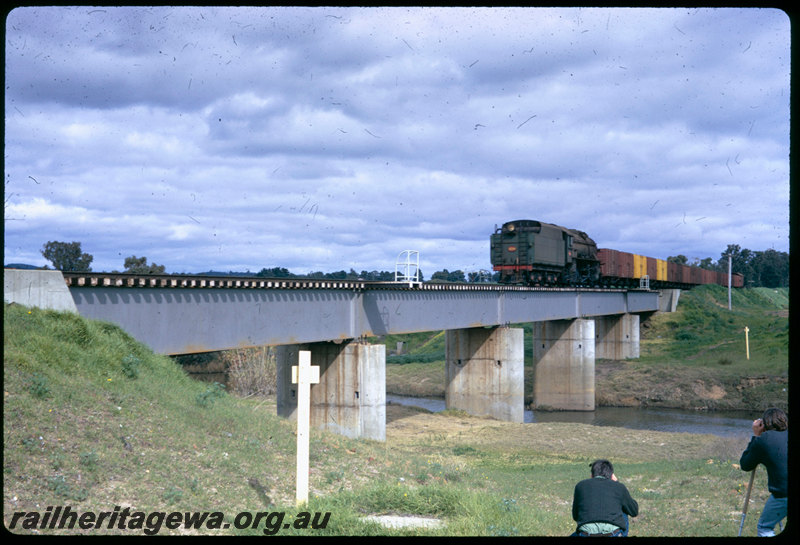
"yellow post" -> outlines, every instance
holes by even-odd
[[[744,329],[746,340],[746,357],[748,361],[749,359],[749,337],[748,332],[749,334],[749,328],[746,326]]]

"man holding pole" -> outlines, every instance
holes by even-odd
[[[768,487],[770,494],[757,525],[757,535],[763,537],[774,536],[774,528],[787,516],[788,474],[788,418],[782,410],[775,408],[771,408],[766,410],[761,418],[754,421],[752,425],[753,435],[746,449],[741,456],[740,463],[741,469],[745,471],[754,471],[759,464],[763,464],[766,468],[768,476]],[[748,496],[750,491],[748,487]]]

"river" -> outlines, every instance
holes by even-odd
[[[752,421],[761,415],[756,413],[721,411],[692,411],[675,409],[607,407],[599,407],[593,412],[573,411],[563,411],[553,412],[524,410],[524,423],[564,422],[589,424],[597,426],[608,426],[659,431],[709,434],[746,440],[751,436]],[[386,402],[419,407],[434,412],[445,410],[445,399],[408,397],[386,394]]]

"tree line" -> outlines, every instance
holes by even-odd
[[[717,261],[709,257],[704,259],[695,259],[691,264],[686,256],[682,255],[667,257],[668,261],[715,271],[727,272],[730,258],[732,273],[743,274],[746,287],[789,287],[789,254],[771,249],[760,251],[752,251],[730,243]],[[90,272],[93,256],[82,251],[80,242],[68,242],[50,241],[42,247],[41,254],[58,270],[67,271]],[[293,273],[283,267],[261,268],[254,276],[274,278],[298,278],[375,281],[393,281],[396,273],[389,271],[365,271],[357,272],[353,269],[326,273],[318,270],[304,275]],[[461,270],[449,271],[445,269],[432,274],[430,281],[449,282],[475,282],[496,281],[498,278],[487,271],[465,273]],[[133,255],[124,259],[124,268],[122,272],[140,274],[165,274],[165,266],[147,262],[147,258]],[[251,273],[234,273],[213,273],[246,276],[252,276]],[[425,281],[423,273],[419,270],[419,281]]]
[[[725,251],[721,253],[719,260],[715,262],[712,258],[698,259],[689,264],[686,256],[682,255],[668,257],[666,261],[689,265],[709,270],[727,273],[729,269],[729,258],[731,272],[743,275],[746,287],[768,287],[773,288],[789,286],[789,265],[790,261],[788,253],[769,249],[762,251],[752,251],[748,249],[742,249],[740,245],[729,244]]]
[[[65,271],[87,272],[91,271],[90,265],[93,260],[93,256],[82,251],[80,242],[70,242],[48,241],[41,250],[43,257],[52,263],[54,269]],[[165,274],[165,266],[152,263],[148,265],[146,257],[138,257],[133,255],[124,259],[124,272],[139,274]],[[114,273],[121,272],[114,269]]]

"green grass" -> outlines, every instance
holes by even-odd
[[[727,310],[727,290],[719,286],[703,286],[682,294],[676,313],[657,315],[651,322],[652,327],[646,330],[643,346],[646,350],[641,361],[648,362],[652,358],[660,359],[667,358],[690,366],[715,362],[740,368],[751,368],[756,365],[765,372],[781,372],[785,370],[788,353],[788,288],[774,289],[758,288],[733,291],[732,310]],[[749,340],[749,361],[745,341]],[[668,343],[652,342],[664,338]],[[746,340],[745,329],[749,332]]]
[[[318,430],[311,433],[310,513],[332,513],[324,528],[310,529],[294,505],[295,439],[293,423],[277,417],[274,397],[236,397],[212,384],[191,380],[173,359],[156,355],[114,325],[87,320],[71,314],[4,304],[4,521],[7,527],[14,512],[43,512],[47,506],[69,505],[79,511],[111,511],[117,505],[143,511],[222,512],[229,525],[239,512],[285,512],[286,527],[273,528],[281,535],[565,536],[572,532],[571,503],[575,482],[588,476],[588,464],[597,457],[608,457],[640,506],[641,515],[632,521],[632,536],[736,536],[748,476],[735,466],[745,444],[712,436],[596,427],[578,424],[515,424],[474,417],[457,410],[434,414],[398,406],[387,406],[387,442],[350,439]],[[623,362],[616,382],[625,383],[625,371],[664,384],[680,375],[703,381],[709,390],[723,373],[741,377],[786,376],[786,317],[772,312],[786,309],[782,295],[751,291],[734,300],[735,315],[729,316],[718,292],[683,294],[685,322],[669,325],[680,314],[656,316],[642,343],[653,348],[640,362]],[[387,383],[429,383],[431,393],[443,388],[443,362],[387,365]],[[363,518],[366,514],[402,514],[438,517],[446,525],[439,529],[389,529]],[[737,360],[735,347],[728,353],[712,352],[710,345],[736,339],[745,323],[755,330],[750,363]],[[744,535],[755,535],[755,524],[766,497],[766,471],[758,470]],[[161,530],[161,534],[265,535],[265,525],[251,529]],[[673,347],[675,332],[687,328],[705,340],[691,349]],[[419,340],[419,350],[440,351],[441,335]],[[105,528],[70,532],[89,534],[130,534],[139,532]],[[718,309],[704,324],[692,322],[711,308]],[[760,393],[750,399],[754,407],[774,394]],[[724,322],[716,332],[707,325],[710,319]],[[744,391],[769,387],[769,380]],[[632,381],[624,395],[637,389]]]

